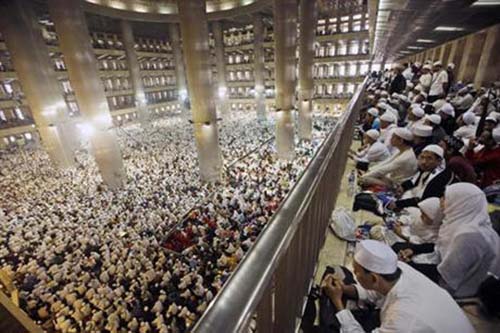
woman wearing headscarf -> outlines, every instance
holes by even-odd
[[[434,252],[435,246],[438,236],[439,229],[442,223],[444,215],[440,206],[440,199],[436,197],[432,197],[417,203],[420,211],[420,216],[415,216],[415,220],[409,227],[408,232],[403,232],[399,224],[394,230],[396,234],[406,241],[395,243],[392,247],[395,252],[398,253],[400,260],[407,262],[409,264],[426,275],[432,280],[438,282],[439,275],[436,270],[437,256]]]
[[[487,202],[485,194],[477,186],[467,183],[457,183],[448,187],[442,200],[443,209],[445,216],[443,223],[439,231],[436,250],[440,258],[440,262],[437,267],[444,287],[455,297],[465,297],[475,295],[480,285],[487,277],[488,271],[498,276],[500,272],[500,242],[499,237],[492,227],[487,210]]]

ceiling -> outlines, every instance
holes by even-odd
[[[500,22],[500,6],[471,6],[476,0],[379,0],[373,54],[375,61],[393,61],[441,44],[460,37],[480,30]],[[436,31],[435,27],[445,27],[446,31]],[[458,30],[449,31],[448,27],[459,28]]]

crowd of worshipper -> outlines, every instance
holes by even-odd
[[[0,152],[0,268],[11,277],[19,292],[20,307],[38,324],[49,331],[71,332],[184,332],[193,326],[254,242],[297,180],[326,136],[334,128],[335,119],[330,115],[314,116],[313,140],[305,142],[296,140],[297,157],[292,163],[277,160],[273,138],[275,117],[257,121],[256,112],[233,112],[232,116],[219,122],[219,139],[224,162],[224,174],[219,182],[214,184],[201,182],[198,175],[196,151],[191,126],[185,116],[174,116],[156,121],[144,129],[134,126],[116,129],[127,176],[124,187],[114,191],[103,185],[96,165],[85,146],[76,152],[76,167],[62,170],[53,167],[43,149]]]
[[[428,61],[424,64],[397,64],[390,70],[372,73],[368,82],[365,104],[360,116],[359,132],[362,137],[361,147],[348,152],[356,165],[359,189],[354,204],[382,217],[382,233],[370,234],[366,237],[378,239],[358,243],[354,263],[354,273],[359,284],[349,287],[340,279],[329,275],[323,282],[323,289],[335,306],[342,331],[363,332],[379,327],[380,331],[473,332],[472,327],[453,299],[480,296],[488,297],[488,287],[492,285],[500,286],[500,241],[498,228],[493,225],[489,213],[489,202],[498,204],[500,184],[500,82],[493,83],[489,88],[475,86],[466,82],[457,82],[454,78],[454,65]],[[344,308],[343,296],[349,296],[382,305],[378,323],[368,329],[362,319]],[[488,307],[496,314],[500,313],[498,298]],[[380,206],[369,206],[367,196]]]

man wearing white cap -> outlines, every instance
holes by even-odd
[[[448,81],[446,90],[446,94],[448,94],[451,88],[454,86],[455,82],[455,73],[454,75],[455,64],[453,63],[449,63],[447,66],[446,72],[448,76]]]
[[[417,104],[412,104],[410,108],[410,112],[408,113],[407,120],[408,122],[406,126],[410,131],[413,131],[414,127],[418,125],[423,124],[424,121],[423,118],[425,115],[425,111]]]
[[[456,128],[455,112],[453,106],[449,103],[445,103],[445,104],[441,106],[442,107],[438,109],[436,113],[440,115],[442,120],[441,121],[441,125],[444,130],[445,130],[446,134],[451,136],[455,130]]]
[[[412,178],[404,182],[400,185],[399,192],[404,193],[401,199],[395,201],[389,205],[389,209],[402,209],[408,207],[417,207],[419,202],[428,198],[433,197],[441,198],[444,195],[445,187],[457,181],[452,172],[443,166],[444,154],[444,149],[437,145],[433,144],[425,147],[418,157],[418,171]]]
[[[371,129],[379,129],[379,120],[378,118],[379,112],[377,108],[372,107],[367,110],[367,111],[364,117],[363,122],[362,128],[363,132],[365,132]]]
[[[432,80],[432,76],[431,72],[432,68],[431,66],[426,64],[422,68],[422,73],[419,79],[419,84],[418,82],[417,88],[422,91],[427,93],[429,91],[431,84]]]
[[[454,136],[463,140],[465,139],[467,140],[475,137],[476,133],[476,115],[472,112],[468,111],[463,114],[459,117],[458,116],[457,125],[460,127],[454,131],[453,136]]]
[[[411,147],[413,136],[409,129],[398,127],[394,131],[391,137],[391,143],[399,152],[393,155],[388,159],[377,165],[360,179],[361,185],[365,187],[373,186],[373,185],[390,187],[394,185],[394,183],[400,183],[408,179],[413,176],[417,169],[417,162],[415,154]]]
[[[380,118],[380,126],[381,134],[379,139],[388,149],[391,155],[397,153],[397,149],[391,145],[391,138],[394,131],[397,127],[396,122],[397,124],[397,119],[392,112],[385,112]]]
[[[446,135],[446,133],[442,127],[440,126],[441,122],[441,117],[437,114],[432,114],[430,115],[426,115],[424,118],[424,125],[430,126],[433,128],[432,133],[432,140],[431,140],[433,144],[437,144],[443,140]]]
[[[445,97],[449,80],[448,79],[448,73],[444,70],[441,62],[438,61],[433,64],[433,68],[432,81],[430,87],[429,93],[428,100],[431,103],[441,98]]]
[[[463,87],[458,91],[456,96],[451,100],[451,104],[454,106],[457,111],[457,114],[460,114],[464,112],[470,108],[474,102],[474,98],[473,97],[470,93],[468,87]]]
[[[353,264],[354,273],[359,284],[345,285],[332,275],[328,275],[323,282],[323,290],[335,306],[337,310],[336,316],[341,326],[341,332],[357,333],[366,332],[349,310],[345,308],[341,298],[345,295],[350,298],[357,299],[380,306],[380,327],[371,332],[405,332],[466,333],[475,332],[473,327],[463,312],[448,293],[425,276],[408,265],[399,261],[395,252],[387,244],[373,240],[365,240],[358,243]]]
[[[427,145],[431,144],[432,138],[432,132],[433,128],[430,126],[419,124],[413,128],[412,135],[413,133],[413,149],[415,153],[417,157]]]
[[[375,129],[371,129],[364,133],[363,140],[365,147],[360,151],[354,154],[350,153],[349,156],[357,162],[361,162],[374,163],[382,161],[388,158],[390,154],[386,146],[378,140],[381,134]]]

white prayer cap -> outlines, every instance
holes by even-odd
[[[388,97],[389,95],[387,91],[386,90],[382,90],[380,94],[382,95],[380,96],[384,96]]]
[[[377,108],[384,109],[384,110],[387,109],[388,105],[385,102],[379,101],[376,106]]]
[[[414,84],[411,82],[407,82],[407,86],[409,89],[413,89],[414,88]]]
[[[447,101],[443,99],[439,99],[435,101],[432,103],[432,107],[433,106],[435,110],[439,110],[446,102]]]
[[[475,116],[474,113],[470,112],[467,112],[462,115],[462,118],[465,124],[468,125],[474,124],[475,120]]]
[[[490,112],[488,116],[494,118],[498,121],[500,120],[500,113],[495,111],[491,111],[493,112]]]
[[[438,112],[441,112],[445,114],[449,115],[453,117],[455,116],[455,114],[453,106],[449,103],[446,103],[442,105],[441,108],[438,109]]]
[[[490,116],[489,116],[485,118],[485,121],[490,121],[495,123],[496,125],[498,122],[497,118]]]
[[[457,92],[460,94],[467,93],[469,90],[470,89],[466,86],[462,88]]]
[[[396,92],[395,92],[391,94],[391,97],[394,98],[398,98],[399,96],[400,95]]]
[[[373,108],[368,109],[367,113],[375,117],[377,117],[379,113],[377,109],[372,107]]]
[[[411,111],[416,117],[420,118],[424,117],[425,113],[425,111],[417,104],[413,104],[411,110]]]
[[[454,69],[455,68],[455,64],[453,63],[449,63],[448,66],[448,68]]]
[[[410,130],[409,130],[405,128],[399,127],[394,130],[393,135],[395,135],[407,141],[412,141],[413,139],[413,135]]]
[[[395,252],[386,244],[382,242],[374,240],[363,240],[356,245],[356,252],[354,256],[355,261],[364,268],[374,273],[383,274],[392,274],[396,272],[397,268],[398,258]]]
[[[424,137],[430,137],[432,134],[432,127],[427,125],[418,125],[413,128],[413,133],[415,136]]]
[[[442,65],[441,61],[437,61],[433,63],[433,66],[442,66]]]
[[[492,136],[494,140],[497,144],[500,144],[500,127],[496,127],[498,128],[493,129],[492,134]]]
[[[391,112],[385,112],[380,118],[381,121],[384,121],[390,123],[396,123],[397,119]]]
[[[399,99],[403,101],[408,103],[409,102],[409,98],[405,95],[404,94],[400,94],[399,97]]]
[[[442,159],[444,156],[444,150],[440,146],[435,144],[432,144],[427,146],[421,151],[428,151],[433,153],[440,157]]]
[[[374,140],[378,140],[379,136],[380,138],[380,133],[375,129],[371,129],[364,133],[366,134],[364,135],[366,135],[372,139]]]
[[[431,114],[433,115],[428,115],[424,118],[427,119],[432,123],[436,125],[439,125],[441,122],[441,117],[437,114]]]
[[[423,69],[431,70],[433,68],[428,64],[427,64],[423,66]]]

